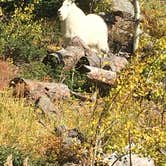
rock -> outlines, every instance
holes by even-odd
[[[68,137],[75,138],[76,138],[81,141],[81,143],[85,141],[85,138],[83,134],[76,128],[69,130],[68,133]]]
[[[85,50],[88,49],[89,49],[80,38],[76,37],[74,37],[69,43],[65,49],[63,48],[60,50],[50,54],[50,56],[53,56],[58,59],[58,62],[64,65],[64,69],[66,70],[70,70],[77,64],[80,59],[80,58],[85,56]]]
[[[67,129],[67,127],[63,125],[61,125],[55,128],[56,135],[63,138],[63,143],[68,146],[74,145],[73,144],[73,142],[76,143],[80,144],[81,143],[85,141],[85,138],[83,134],[76,128],[71,129]]]
[[[104,157],[103,163],[106,164],[108,164],[108,166],[113,166],[111,165],[118,166],[120,165],[125,166],[129,166],[130,164],[130,159],[129,154],[120,156],[115,153],[112,154]],[[133,154],[131,155],[132,165],[135,166],[155,166],[154,160],[150,158],[145,157],[141,157],[135,154]]]
[[[53,112],[59,114],[58,108],[55,106],[54,102],[58,100],[62,100],[70,97],[70,89],[64,84],[52,82],[43,82],[34,80],[30,80],[18,77],[16,77],[10,81],[9,86],[13,88],[13,95],[17,97],[24,97],[32,101],[44,111],[42,112]]]
[[[58,112],[60,112],[58,108],[54,105],[49,97],[45,95],[42,95],[36,103],[38,107],[42,109],[44,113],[45,111],[45,113],[52,112],[58,114],[60,113]]]
[[[115,83],[116,76],[116,72],[120,72],[126,65],[128,63],[126,58],[114,55],[111,53],[109,53],[109,57],[100,57],[97,52],[96,52],[88,47],[80,38],[76,37],[74,37],[69,43],[67,47],[58,51],[54,53],[50,54],[50,56],[53,56],[57,58],[59,63],[64,64],[64,69],[70,70],[74,67],[79,69],[80,72],[85,73],[90,72],[86,75],[92,80],[102,82],[105,84],[112,85]],[[79,96],[79,97],[83,98],[80,96]]]
[[[125,69],[125,67],[128,63],[127,59],[123,57],[117,56],[110,56],[112,57],[103,59],[103,66],[105,63],[104,69],[106,67],[106,63],[108,66],[107,62],[110,63],[109,65],[111,69],[111,71],[116,72],[120,72],[124,67]]]
[[[102,13],[100,14],[104,19],[107,23],[109,32],[109,44],[110,48],[113,53],[125,52],[132,53],[133,45],[132,46],[133,42],[134,26],[134,7],[130,1],[128,0],[112,0],[112,7],[111,5],[112,10],[111,13]]]
[[[134,16],[134,8],[132,4],[129,0],[112,0],[112,10],[115,11],[119,11],[123,12],[128,13],[132,16]]]
[[[91,80],[97,81],[110,85],[114,85],[116,80],[117,74],[116,76],[116,72],[106,70],[99,68],[94,67],[85,65],[86,68],[89,69],[90,72],[87,74],[88,78],[93,79]]]
[[[76,164],[69,162],[66,163],[62,165],[65,166],[80,166],[80,164]]]
[[[130,53],[132,52],[133,44],[134,25],[134,23],[131,18],[125,15],[120,15],[116,13],[114,13],[115,21],[114,23],[109,25],[109,42],[110,48],[114,53],[125,52]]]
[[[61,165],[71,165],[75,164],[79,166],[79,163],[81,163],[83,159],[83,157],[81,158],[82,157],[78,155],[79,149],[82,145],[81,144],[85,141],[85,137],[84,136],[77,128],[69,129],[65,126],[63,125],[59,125],[61,126],[56,127],[55,131],[56,135],[62,139],[60,151],[60,155],[58,155],[58,163]]]
[[[57,126],[55,129],[55,132],[58,137],[63,137],[64,133],[66,133],[67,129],[68,128],[64,125],[59,125],[61,126]]]

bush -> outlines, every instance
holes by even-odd
[[[45,65],[41,62],[32,62],[28,64],[24,64],[21,68],[21,75],[23,78],[30,79],[42,80],[47,77],[51,77],[51,71],[50,67]]]
[[[129,144],[130,140],[135,146],[132,149],[132,153],[141,154],[144,156],[150,156],[155,159],[158,165],[164,166],[165,156],[160,152],[164,148],[166,144],[166,140],[163,139],[166,137],[166,125],[165,103],[166,99],[165,86],[165,67],[166,58],[165,54],[166,38],[162,34],[166,32],[161,28],[158,35],[155,28],[153,32],[152,28],[148,33],[153,34],[153,37],[149,35],[141,36],[140,45],[138,51],[135,56],[130,59],[130,64],[119,76],[117,82],[117,86],[111,89],[110,93],[110,97],[105,97],[105,104],[102,110],[97,112],[93,121],[92,122],[92,128],[93,134],[98,136],[90,136],[97,142],[103,141],[105,152],[111,153],[116,151],[122,154],[126,153],[125,147]],[[150,27],[149,25],[145,25],[146,27]]]
[[[53,18],[54,16],[54,19],[57,15],[57,12],[61,5],[63,1],[64,0],[42,0],[37,4],[35,6],[35,13],[37,17],[42,17]]]
[[[103,12],[110,11],[111,0],[83,0],[85,1],[80,0],[76,0],[76,3],[77,1],[79,5],[81,9],[82,9],[86,12],[88,13],[97,12]]]
[[[163,36],[166,36],[166,22],[164,12],[165,14],[165,2],[160,0],[152,0],[146,3],[142,6],[143,20],[144,20],[143,27],[144,32],[148,33],[150,35],[159,39],[160,38]]]
[[[40,22],[38,21],[34,21],[33,17],[34,17],[33,13],[34,7],[35,6],[31,5],[24,8],[25,9],[20,8],[16,8],[12,17],[8,22],[2,22],[2,24],[0,24],[0,32],[1,30],[0,37],[0,57],[3,57],[4,59],[11,58],[16,62],[27,62],[34,61],[34,60],[38,61],[46,54],[46,50],[44,45],[42,45],[42,26]]]
[[[56,161],[51,161],[46,158],[46,156],[43,156],[43,158],[35,158],[30,154],[24,154],[19,150],[15,148],[6,146],[0,146],[0,165],[5,165],[3,164],[7,161],[7,157],[10,155],[12,155],[12,158],[13,166],[22,166],[25,159],[27,158],[29,160],[27,161],[29,166],[55,166]]]

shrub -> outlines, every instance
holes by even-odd
[[[60,137],[57,137],[53,135],[52,136],[46,137],[45,136],[40,144],[41,144],[41,147],[39,147],[39,155],[40,153],[43,158],[43,162],[51,164],[53,164],[57,163],[57,159],[60,152],[61,143],[62,141]]]
[[[86,0],[84,1],[78,0],[75,1],[78,2],[81,9],[82,9],[88,13],[97,12],[103,12],[110,11],[111,0]]]
[[[30,79],[42,80],[47,77],[51,77],[50,74],[51,74],[51,70],[50,67],[45,65],[41,62],[32,62],[28,64],[24,64],[21,68],[21,75],[23,78]]]
[[[165,66],[166,59],[165,52],[166,39],[164,36],[159,38],[156,35],[156,38],[149,36],[141,36],[140,47],[137,53],[137,55],[131,58],[130,64],[120,75],[117,81],[117,86],[111,89],[110,93],[110,97],[105,97],[105,104],[100,112],[96,110],[96,114],[94,119],[92,122],[92,128],[93,134],[91,137],[100,149],[100,140],[104,145],[104,150],[110,153],[117,151],[122,154],[127,153],[125,148],[131,141],[135,145],[132,149],[132,152],[135,153],[142,154],[144,157],[149,155],[156,160],[158,166],[159,165],[164,166],[165,156],[160,151],[165,148],[166,142],[163,137],[166,137],[166,125],[165,102],[166,98],[165,87]],[[149,42],[151,44],[149,47]]]
[[[125,147],[132,142],[135,146],[131,148],[132,153],[141,154],[144,156],[151,156],[158,163],[156,165],[165,166],[165,155],[161,152],[164,148],[166,144],[164,137],[166,137],[166,125],[165,102],[166,98],[165,89],[165,64],[166,60],[165,51],[166,42],[165,33],[166,28],[165,20],[162,19],[163,13],[163,7],[159,8],[160,4],[159,1],[151,1],[142,6],[145,13],[152,13],[145,16],[144,21],[142,26],[146,33],[141,36],[139,48],[135,56],[130,59],[130,65],[121,72],[117,81],[117,86],[112,88],[110,92],[110,97],[105,97],[105,101],[102,108],[97,107],[93,118],[90,124],[89,133],[92,140],[96,145],[91,151],[96,158],[98,157],[94,152],[99,151],[102,146],[105,152],[112,153],[116,151],[122,154],[126,153]]]
[[[46,156],[44,156],[40,158],[36,158],[34,157],[30,154],[25,154],[19,150],[15,148],[7,146],[0,146],[0,165],[5,165],[3,164],[7,161],[7,157],[10,155],[12,155],[12,158],[13,166],[22,166],[25,159],[29,159],[27,161],[29,166],[55,166],[56,161],[51,161],[46,158]]]
[[[63,0],[42,0],[37,4],[35,6],[35,14],[39,17],[46,17],[50,18],[54,17],[54,19],[57,15],[57,12],[63,1]]]
[[[1,25],[0,23],[0,32],[1,30],[0,37],[0,57],[3,57],[4,59],[11,58],[15,61],[14,62],[18,61],[29,62],[34,60],[38,60],[38,61],[46,54],[46,50],[44,45],[42,45],[42,40],[41,42],[42,34],[42,26],[40,22],[38,21],[34,21],[33,17],[34,17],[33,13],[34,7],[33,5],[29,5],[23,9],[21,8],[16,8],[11,18],[8,22],[3,21]]]
[[[142,6],[143,20],[144,20],[143,27],[144,32],[145,32],[154,37],[159,38],[166,35],[166,22],[164,12],[165,14],[165,2],[160,0],[152,0],[142,5]]]

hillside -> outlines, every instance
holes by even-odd
[[[98,51],[97,52],[90,48],[79,38],[74,38],[65,46],[65,40],[61,31],[61,26],[57,12],[63,1],[52,0],[48,1],[41,0],[29,1],[14,1],[0,0],[0,134],[0,165],[9,166],[60,166],[75,165],[79,166],[110,165],[118,165],[125,160],[127,165],[140,166],[145,166],[145,161],[153,166],[153,160],[156,166],[166,166],[166,14],[166,3],[162,0],[139,0],[141,15],[139,20],[134,19],[134,7],[130,1],[117,1],[113,0],[95,1],[89,0],[83,1],[76,1],[78,6],[86,13],[97,13],[104,19],[108,26],[109,42],[110,50],[108,54]],[[136,27],[140,28],[138,49],[133,50],[135,41]],[[113,159],[118,162],[112,162]]]

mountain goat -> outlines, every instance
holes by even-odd
[[[64,37],[69,40],[76,36],[83,40],[84,43],[91,47],[93,47],[105,52],[106,53],[108,53],[109,49],[108,44],[108,31],[107,26],[103,19],[99,16],[95,14],[91,14],[85,15],[85,13],[79,8],[76,5],[72,0],[65,0],[62,5],[58,11],[59,13],[60,19],[62,22],[64,33]]]

